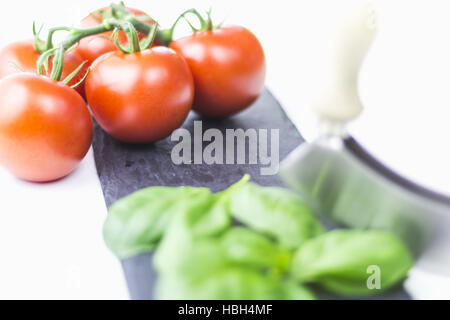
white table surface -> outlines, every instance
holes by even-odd
[[[450,151],[448,147],[450,110],[450,18],[450,2],[443,0],[378,0],[380,31],[376,42],[362,70],[360,81],[361,97],[366,107],[364,114],[352,126],[352,133],[372,152],[400,172],[436,189],[450,193],[450,171],[446,168],[450,160]],[[0,266],[0,298],[129,298],[120,265],[103,244],[101,229],[106,213],[91,151],[76,172],[66,179],[46,185],[29,184],[15,179],[0,168],[0,189],[2,193],[0,215],[0,252],[2,259]],[[212,6],[217,19],[246,26],[259,37],[266,51],[268,63],[267,83],[305,137],[311,140],[315,135],[315,120],[309,109],[311,97],[309,88],[315,76],[315,64],[320,63],[321,35],[330,31],[329,17],[339,11],[335,0],[209,1],[191,0],[189,6],[206,9]],[[48,26],[74,24],[87,12],[105,5],[109,1],[98,0],[70,2],[53,0],[32,1],[16,0],[8,3],[8,14],[4,14],[0,26],[14,31],[0,33],[0,45],[31,36],[31,21],[44,22]],[[445,279],[416,268],[407,284],[417,298],[449,298],[449,292],[442,290]],[[188,5],[183,1],[162,1],[152,5],[151,1],[129,0],[127,4],[144,10],[158,18],[161,24],[168,25]]]

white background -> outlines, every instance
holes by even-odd
[[[379,31],[377,39],[363,67],[359,83],[362,100],[366,108],[365,112],[352,126],[352,132],[372,152],[402,173],[440,191],[450,193],[450,150],[448,146],[450,111],[450,2],[445,0],[374,0],[379,16]],[[101,236],[101,228],[106,212],[91,152],[77,171],[65,180],[48,185],[35,185],[18,181],[0,169],[1,210],[0,215],[0,298],[128,298],[119,264],[104,246]],[[183,10],[193,7],[205,10],[212,6],[217,23],[225,19],[226,24],[239,24],[247,27],[259,37],[265,49],[268,63],[267,84],[281,102],[302,133],[310,140],[315,135],[315,120],[310,110],[311,84],[324,47],[323,36],[331,31],[333,19],[347,1],[304,0],[252,1],[247,0],[211,1],[150,1],[128,0],[127,4],[145,11],[159,20],[161,25],[168,26]],[[52,26],[61,25],[75,25],[86,13],[109,4],[103,0],[77,1],[32,1],[14,0],[4,6],[0,29],[0,45],[22,39],[30,38],[32,21]],[[432,297],[425,293],[420,297]]]

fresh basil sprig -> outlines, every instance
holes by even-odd
[[[156,250],[152,263],[158,273],[156,296],[161,299],[287,299],[291,300],[315,299],[307,285],[312,284],[319,285],[339,295],[352,296],[376,293],[380,290],[370,290],[367,281],[370,277],[369,266],[379,268],[381,291],[386,290],[403,280],[413,263],[411,255],[401,240],[392,234],[381,231],[339,230],[326,233],[325,229],[315,217],[313,212],[292,192],[279,188],[264,188],[250,182],[246,175],[241,181],[222,192],[214,194],[207,188],[181,187],[177,188],[157,187],[144,189],[120,200],[112,206],[104,226],[104,238],[109,248],[121,259]],[[232,219],[237,221],[241,226],[233,226]]]

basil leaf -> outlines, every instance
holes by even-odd
[[[276,268],[279,272],[283,272],[289,265],[292,255],[290,251],[282,250],[272,241],[263,235],[252,230],[238,227],[229,230],[221,239],[221,247],[226,257],[232,262],[258,268]]]
[[[264,236],[253,231],[242,228],[233,228],[220,233],[214,236],[201,236],[193,234],[192,229],[186,228],[186,216],[177,216],[172,220],[170,228],[156,253],[154,260],[154,265],[158,273],[158,279],[156,289],[156,298],[173,300],[182,299],[195,300],[199,299],[252,300],[309,300],[315,298],[307,289],[292,281],[283,280],[283,275],[279,272],[274,272],[281,261],[285,270],[289,264],[291,253],[279,249],[278,246]]]
[[[305,206],[299,198],[293,193],[288,190],[280,188],[264,188],[252,183],[249,183],[234,190],[230,197],[230,208],[232,217],[249,227],[272,236],[289,249],[296,249],[308,239],[324,233],[325,229],[315,217],[313,212]]]
[[[285,300],[316,300],[315,296],[309,289],[304,286],[300,285],[292,280],[286,280],[282,282],[281,290],[282,288],[284,298],[282,299]]]
[[[205,202],[203,207],[194,207],[195,211],[190,208],[185,211],[190,213],[183,215],[181,219],[183,225],[181,226],[189,229],[194,236],[203,236],[214,235],[218,232],[231,225],[231,217],[229,211],[229,201],[230,195],[235,189],[239,189],[241,186],[246,184],[250,178],[250,175],[245,175],[242,179],[222,192],[213,195],[209,200]]]
[[[165,238],[156,252],[154,257],[153,264],[159,275],[181,275],[199,280],[209,273],[213,273],[228,264],[228,259],[220,249],[219,242],[215,239],[192,240],[185,232],[179,237],[175,238],[171,236]],[[175,243],[175,239],[181,240],[177,246]]]
[[[409,251],[402,241],[393,234],[381,231],[343,230],[336,230],[307,241],[294,255],[292,267],[292,272],[296,279],[304,283],[317,283],[335,293],[347,296],[351,295],[374,294],[380,290],[370,290],[367,285],[372,273],[368,267],[379,268],[381,291],[386,290],[405,278],[413,263],[412,257]]]
[[[275,267],[282,261],[286,270],[290,259],[290,254],[286,259],[286,252],[281,250],[269,239],[255,232],[241,228],[233,228],[212,236],[195,235],[192,230],[186,227],[187,216],[194,213],[188,212],[187,215],[174,217],[166,234],[154,257],[154,265],[158,274],[156,293],[157,299],[234,299],[264,300],[277,299],[314,299],[313,295],[306,289],[295,283],[283,281],[281,273],[274,272],[270,267]]]
[[[191,230],[192,234],[196,236],[204,236],[215,235],[231,225],[231,217],[228,208],[228,198],[226,193],[220,193],[212,196],[203,208],[189,209],[186,213],[185,227]]]
[[[200,208],[196,207],[185,208],[184,213],[173,217],[170,224],[154,258],[154,266],[162,272],[177,272],[178,269],[182,269],[185,260],[189,260],[189,258],[196,245],[197,240],[207,237],[213,237],[219,235],[231,226],[231,217],[229,211],[229,198],[232,191],[247,183],[250,177],[247,174],[243,179],[224,191],[214,195],[204,202],[204,206]],[[199,269],[195,266],[194,269]]]
[[[232,228],[214,237],[199,237],[194,235],[191,230],[185,228],[178,222],[174,222],[160,246],[154,258],[154,264],[158,271],[162,273],[171,273],[202,277],[207,273],[222,268],[224,265],[251,268],[262,271],[271,270],[272,273],[281,274],[289,268],[292,255],[290,251],[283,250],[273,242],[265,236],[251,230],[242,228]]]
[[[161,273],[202,273],[202,267],[212,268],[216,259],[218,265],[222,265],[226,259],[217,253],[220,253],[218,249],[219,245],[214,236],[217,236],[230,227],[231,220],[215,225],[208,229],[204,230],[202,226],[207,224],[209,212],[228,214],[228,211],[221,209],[223,203],[215,201],[213,197],[209,207],[209,211],[193,209],[173,217],[164,237],[158,248],[153,259],[153,263],[157,271]],[[208,258],[208,263],[198,263]]]
[[[170,276],[163,276],[158,279],[156,290],[156,295],[158,299],[165,300],[295,300],[313,300],[314,296],[305,288],[293,283],[283,282],[250,269],[234,267],[228,267],[215,271],[214,273],[206,274],[202,277],[193,279],[186,275]]]
[[[182,187],[178,188],[160,187],[153,187],[138,191],[118,201],[110,208],[109,213],[104,225],[103,233],[106,244],[116,255],[120,259],[128,258],[138,254],[154,250],[162,238],[170,222],[174,215],[185,214],[189,211],[196,212],[200,214],[191,216],[192,224],[202,220],[203,214],[211,205],[215,201],[215,197],[209,189],[203,188]],[[206,222],[210,230],[228,223],[226,213],[218,211],[216,215],[210,216]]]

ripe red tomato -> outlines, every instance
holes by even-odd
[[[76,167],[86,154],[91,144],[93,135],[93,124],[91,116],[84,101],[76,92],[65,85],[43,76],[34,75],[29,73],[20,73],[3,78],[0,82],[0,164],[20,179],[36,182],[44,182],[56,180],[69,174]]]
[[[99,57],[103,54],[117,50],[117,48],[113,41],[109,40],[112,36],[113,32],[112,31],[84,38],[79,42],[78,48],[77,46],[74,51],[80,56],[91,64]],[[96,26],[99,24],[102,17],[100,13],[96,13],[88,16],[82,20],[81,25],[82,28],[88,28]],[[147,14],[139,10],[131,8],[126,8],[129,12],[137,17],[147,15]],[[125,45],[128,43],[126,34],[122,30],[118,34],[119,42]],[[140,40],[144,38],[145,34],[138,32],[139,38]],[[155,23],[151,21],[145,21],[146,24],[151,25]],[[110,10],[110,8],[105,8],[102,10]]]
[[[0,79],[8,75],[20,72],[14,65],[27,72],[37,73],[37,61],[41,55],[34,49],[32,40],[25,41],[13,42],[0,50]],[[70,52],[65,54],[64,64],[62,78],[63,79],[69,75],[85,61],[73,52]],[[86,64],[68,84],[69,86],[78,83],[84,76],[87,71],[88,65]],[[85,97],[84,88],[84,84],[82,84],[75,89],[83,98]],[[52,65],[50,60],[47,76],[51,73]]]
[[[195,97],[193,108],[197,113],[210,118],[222,118],[234,115],[251,105],[261,93],[264,87],[266,68],[265,58],[263,49],[257,38],[247,29],[240,27],[223,27],[215,30],[195,32],[192,36],[182,38],[171,43],[170,47],[185,58],[193,74],[195,85]]]
[[[115,138],[124,142],[133,143],[148,143],[157,141],[167,137],[176,129],[182,125],[189,113],[193,101],[194,89],[192,75],[186,62],[171,49],[164,47],[156,47],[141,52],[126,54],[117,51],[106,54],[95,61],[86,80],[86,90],[88,102],[96,120],[105,131]]]

